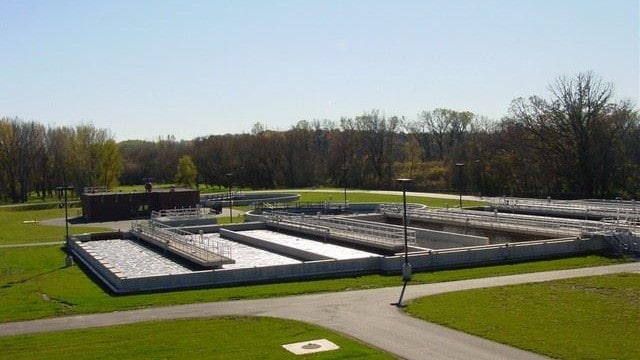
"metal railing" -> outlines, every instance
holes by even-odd
[[[394,212],[399,214],[402,215],[403,211],[403,203],[385,203],[380,205],[378,208],[378,211],[382,213],[387,212]],[[407,203],[407,211],[420,209],[424,209],[425,207],[424,205],[420,204],[415,204]]]
[[[290,227],[297,227],[300,229],[309,229],[317,231],[318,235],[325,236],[331,235],[342,238],[356,240],[373,244],[391,245],[394,246],[404,244],[404,230],[393,226],[364,223],[341,217],[323,216],[309,216],[280,212],[271,212],[266,219],[266,223],[275,226],[286,225]],[[407,244],[416,245],[416,232],[410,229],[407,233]]]
[[[280,214],[274,214],[272,213],[266,218],[265,223],[269,225],[277,228],[291,230],[295,230],[300,232],[311,233],[317,236],[320,236],[324,238],[327,238],[331,231],[331,229],[327,227],[314,224],[308,224],[302,221],[297,220],[295,216],[288,216]]]
[[[524,215],[507,213],[478,211],[474,210],[446,209],[414,209],[407,212],[407,218],[414,220],[433,221],[459,225],[467,227],[476,227],[515,232],[533,232],[546,233],[556,235],[562,235],[573,236],[603,230],[603,223],[598,221],[579,220],[550,217]],[[385,206],[382,211],[393,216],[399,216],[398,212],[393,209],[389,212]]]
[[[343,201],[337,201],[333,202],[329,201],[324,201],[322,202],[264,202],[255,204],[256,209],[280,209],[280,212],[286,211],[289,209],[328,209],[343,208],[345,204]],[[351,203],[347,201],[347,206],[351,205]]]
[[[101,193],[110,192],[108,188],[104,186],[96,186],[92,187],[85,187],[83,188],[83,192],[84,194],[95,193]]]
[[[215,262],[221,258],[232,259],[232,249],[230,245],[208,239],[206,241],[201,234],[194,234],[184,230],[167,226],[160,223],[148,221],[132,222],[132,232],[146,235],[165,244],[169,248],[173,249],[193,257],[208,262]]]
[[[640,204],[633,200],[629,201],[615,200],[604,200],[600,201],[592,200],[562,200],[540,199],[516,198],[503,197],[489,199],[490,205],[503,211],[523,211],[552,214],[565,214],[573,216],[584,216],[585,219],[592,217],[613,218],[620,220],[631,220],[640,221]]]
[[[174,209],[154,210],[151,213],[151,219],[154,220],[165,217],[174,218],[181,218],[179,219],[188,218],[198,218],[202,217],[202,208],[198,206],[197,207],[179,208]]]
[[[201,201],[207,201],[212,200],[210,201],[223,200],[228,200],[231,198],[239,197],[242,196],[242,192],[238,191],[234,191],[230,192],[228,190],[224,192],[213,193],[207,194],[201,194],[200,197]]]

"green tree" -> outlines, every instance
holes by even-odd
[[[108,139],[102,146],[101,150],[99,168],[98,167],[100,184],[108,188],[113,188],[119,184],[119,178],[123,169],[123,160],[118,145],[113,139]]]
[[[423,157],[423,149],[420,144],[417,138],[411,135],[405,142],[403,147],[405,162],[408,166],[407,172],[401,175],[410,178],[414,178],[419,165],[422,161],[421,160]]]
[[[40,167],[41,160],[44,153],[44,140],[46,131],[43,125],[35,122],[25,122],[19,119],[1,118],[0,123],[0,171],[3,175],[0,178],[4,188],[4,192],[9,195],[13,202],[23,202],[27,201],[28,195],[33,188],[37,175],[35,170]]]
[[[179,159],[177,170],[175,178],[176,183],[186,186],[191,187],[195,184],[197,175],[197,170],[195,165],[192,159],[189,155],[182,155]]]

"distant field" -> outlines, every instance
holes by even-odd
[[[270,318],[240,317],[221,317],[223,318],[197,319],[150,322],[128,325],[40,334],[0,337],[1,358],[10,359],[93,359],[100,358],[123,359],[296,359],[302,358],[325,359],[394,359],[390,355],[349,338],[316,326],[289,320]],[[304,356],[297,356],[284,349],[281,345],[317,339],[328,339],[340,347],[336,350]]]
[[[406,308],[407,312],[414,316],[489,339],[546,355],[553,358],[572,359],[640,359],[640,308],[638,304],[640,297],[640,274],[615,274],[604,276],[588,277],[449,293],[426,297],[415,301]]]

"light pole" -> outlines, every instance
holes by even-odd
[[[462,195],[463,189],[462,172],[465,164],[463,163],[456,163],[455,165],[458,170],[459,193],[459,206],[461,210],[462,208]]]
[[[343,175],[342,180],[344,188],[344,210],[342,211],[346,211],[347,203],[347,190],[346,177],[346,173],[348,169],[345,165],[342,165],[341,168]]]
[[[480,196],[481,197],[483,196],[482,173],[482,165],[480,160],[476,158],[475,162],[476,174],[476,186]]]
[[[405,252],[404,257],[404,263],[402,267],[402,275],[403,285],[400,296],[398,302],[394,304],[398,307],[402,307],[402,301],[403,297],[406,287],[407,283],[411,280],[411,273],[412,271],[408,256],[408,246],[407,223],[407,213],[406,192],[406,188],[409,183],[414,180],[407,178],[399,178],[395,181],[402,185],[403,199],[403,218],[404,240],[404,248]]]
[[[232,190],[232,178],[233,174],[231,173],[227,173],[226,175],[228,178],[229,184],[228,188],[229,186],[228,192],[229,190],[229,195],[228,200],[229,198],[230,212],[230,223],[234,222],[233,221],[233,209]]]
[[[73,259],[70,253],[69,238],[68,214],[68,191],[75,189],[71,186],[60,186],[56,188],[60,197],[64,196],[65,221],[65,248],[67,254],[65,260],[65,264],[67,267],[73,265]]]

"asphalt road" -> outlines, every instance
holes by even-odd
[[[82,315],[31,321],[0,324],[0,336],[126,324],[154,320],[234,315],[271,316],[297,320],[317,324],[350,336],[406,359],[543,359],[540,355],[528,352],[409,317],[396,307],[391,305],[399,297],[400,287],[297,296],[267,299],[193,304],[89,315]],[[496,277],[433,284],[408,286],[405,295],[405,300],[446,292],[486,287],[545,281],[575,277],[627,272],[640,272],[640,262],[626,264]]]

